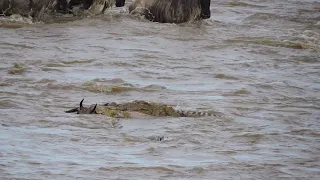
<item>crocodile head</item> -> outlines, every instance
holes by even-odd
[[[94,104],[96,105],[92,108],[88,107],[83,107],[83,104],[82,104],[84,100],[83,98],[80,103],[80,106],[76,108],[74,108],[72,109],[64,112],[68,113],[72,113],[76,112],[78,114],[96,114],[96,110],[97,104]]]

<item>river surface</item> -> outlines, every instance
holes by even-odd
[[[1,179],[147,179],[320,179],[320,2],[315,0],[261,0],[235,1],[213,0],[211,4],[212,18],[199,22],[180,24],[160,24],[129,16],[124,8],[112,8],[102,16],[61,23],[42,24],[12,23],[2,18],[0,33],[0,171]],[[113,101],[118,103],[139,100],[165,103],[179,109],[217,112],[217,117],[188,118],[160,117],[137,119],[122,119],[114,126],[112,118],[101,115],[88,115],[68,114],[63,112],[77,106],[83,97],[85,106]],[[165,136],[164,141],[153,141],[151,136]]]

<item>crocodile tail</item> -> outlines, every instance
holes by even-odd
[[[180,110],[176,110],[176,111],[180,116],[181,117],[197,117],[210,116],[214,116],[216,115],[208,112],[196,111],[188,111]]]

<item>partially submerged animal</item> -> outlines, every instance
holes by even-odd
[[[143,16],[147,19],[151,21],[163,23],[182,23],[195,20],[206,19],[210,18],[211,14],[210,7],[210,0],[135,0],[129,7],[129,12],[132,14],[138,14]],[[124,6],[126,0],[116,0],[116,7]]]
[[[50,14],[54,14],[58,12],[62,14],[69,14],[80,15],[79,11],[83,12],[87,11],[88,13],[96,15],[99,14],[103,14],[105,10],[115,4],[115,0],[0,0],[0,16],[9,16],[13,14],[18,14],[22,16],[32,17],[36,19],[41,19],[45,15]]]
[[[84,107],[83,104],[84,99],[82,99],[80,103],[80,106],[76,108],[74,108],[70,110],[66,111],[66,113],[71,113],[76,112],[78,114],[94,114],[96,113],[95,109],[96,111],[97,104],[94,104],[96,105],[92,108],[89,107],[89,108]]]
[[[123,118],[130,118],[146,116],[161,116],[184,117],[189,117],[212,116],[216,116],[216,114],[207,112],[188,111],[176,110],[169,106],[165,104],[160,103],[148,102],[140,100],[126,103],[118,104],[113,102],[111,103],[107,103],[103,105],[98,105],[96,104],[89,107],[84,107],[83,104],[84,99],[81,99],[80,106],[67,111],[65,112],[67,113],[88,114],[102,114],[110,117]]]

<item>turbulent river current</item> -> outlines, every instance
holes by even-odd
[[[28,19],[0,17],[0,179],[146,179],[320,179],[320,2],[315,0],[258,0],[236,1],[211,0],[211,19],[181,24],[164,24],[151,22],[138,17],[132,17],[127,13],[128,1],[125,7],[108,9],[104,15],[59,23],[31,23]],[[114,125],[114,119],[103,115],[88,115],[70,114],[63,112],[78,105],[83,97],[85,106],[97,103],[115,102],[119,103],[140,100],[167,104],[177,109],[215,112],[220,116],[195,118],[179,117],[162,117],[121,119]],[[163,141],[151,140],[151,136],[165,136]]]

